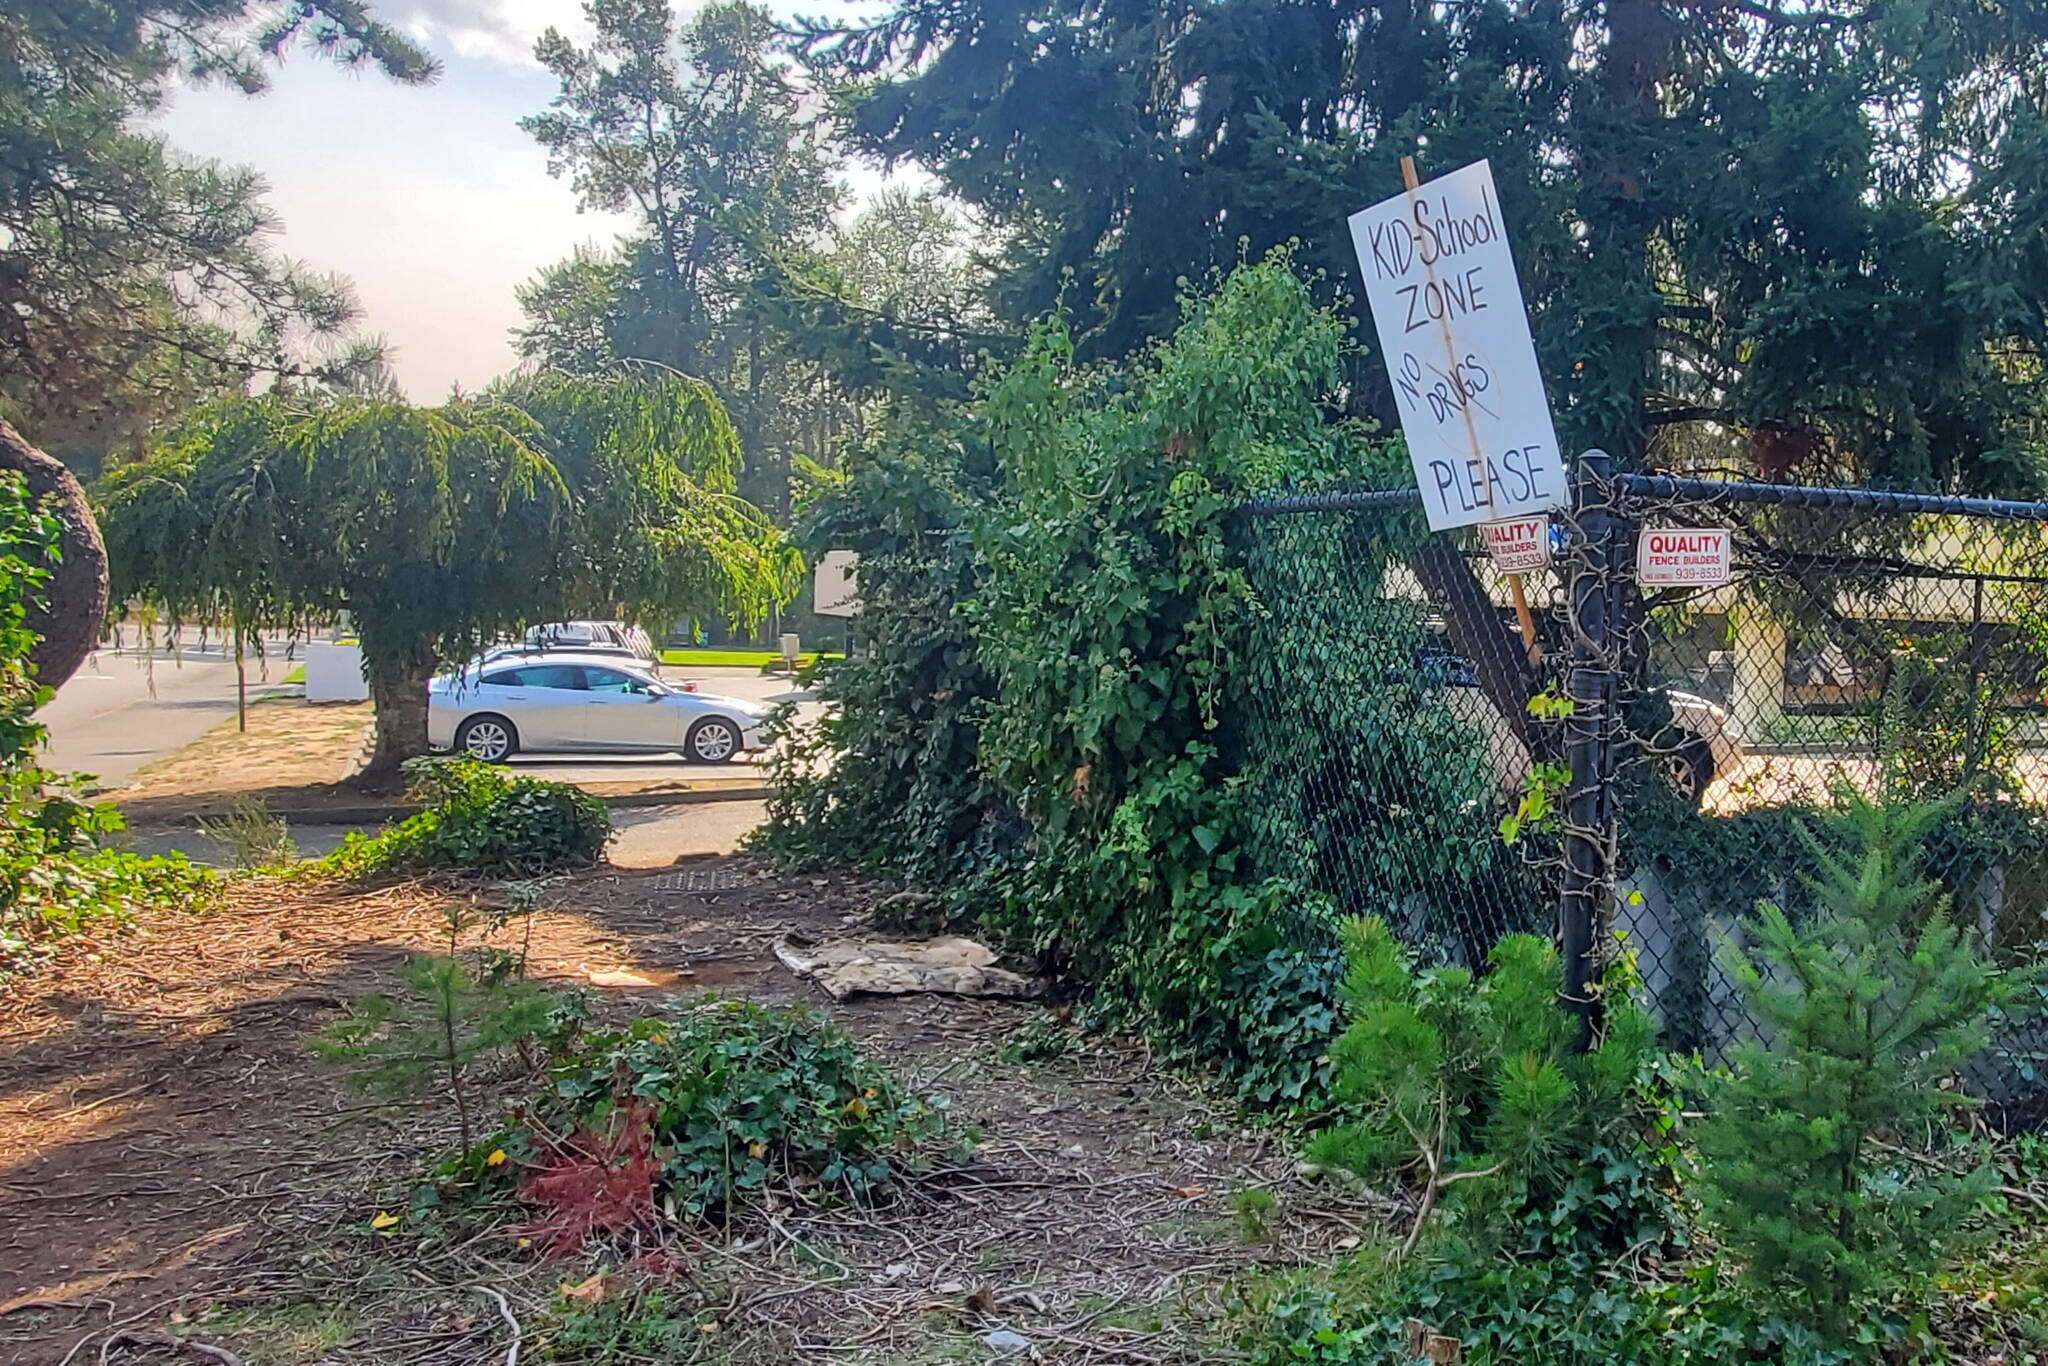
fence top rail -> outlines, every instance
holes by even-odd
[[[2048,502],[2042,502],[1854,488],[1723,481],[1623,472],[1612,477],[1613,487],[1635,498],[1678,501],[1765,504],[1810,508],[1832,508],[1877,513],[1963,516],[2013,521],[2048,522]]]
[[[1250,518],[1267,517],[1301,513],[1382,509],[1420,505],[1422,495],[1417,487],[1386,490],[1342,492],[1296,495],[1250,500],[1236,508],[1237,515]]]
[[[1691,502],[1764,504],[1809,508],[1834,508],[1875,513],[1966,516],[2000,520],[2048,522],[2048,502],[1843,487],[1723,481],[1637,473],[1612,475],[1611,485],[1634,498]],[[1390,509],[1420,505],[1420,490],[1412,487],[1386,490],[1345,491],[1282,496],[1249,500],[1235,509],[1238,516],[1257,518],[1307,513]]]

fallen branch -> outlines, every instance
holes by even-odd
[[[483,1286],[476,1286],[477,1291],[495,1302],[510,1331],[511,1337],[506,1353],[505,1366],[517,1366],[523,1335],[521,1328],[505,1297],[495,1289]]]

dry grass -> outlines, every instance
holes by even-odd
[[[269,698],[250,705],[247,732],[241,732],[231,717],[187,746],[141,769],[126,787],[109,795],[125,805],[133,801],[163,802],[176,798],[196,807],[251,792],[336,784],[351,774],[374,721],[370,703],[309,704],[296,698]]]

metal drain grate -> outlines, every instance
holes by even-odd
[[[737,889],[748,882],[747,876],[738,870],[727,868],[710,868],[706,869],[688,869],[662,874],[653,880],[652,889],[658,892],[699,893]]]

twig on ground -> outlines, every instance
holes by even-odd
[[[212,1344],[162,1333],[117,1331],[103,1344],[100,1356],[104,1363],[112,1347],[125,1342],[203,1357],[226,1366],[243,1366],[242,1359],[228,1349]]]
[[[523,1335],[521,1328],[506,1299],[501,1293],[491,1287],[475,1286],[477,1291],[495,1302],[510,1331],[511,1340],[507,1348],[505,1366],[517,1366]]]

